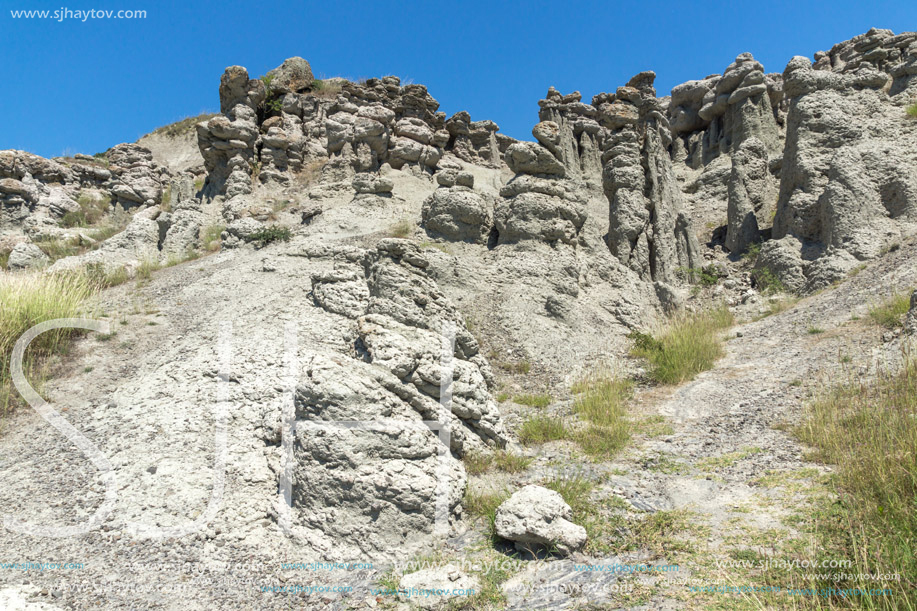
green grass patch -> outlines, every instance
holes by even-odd
[[[226,227],[222,224],[213,224],[201,228],[199,234],[199,238],[203,249],[209,251],[216,251],[221,249],[221,236]]]
[[[464,509],[470,516],[483,519],[487,528],[488,535],[492,538],[496,537],[495,528],[495,516],[497,507],[510,497],[510,492],[506,490],[488,491],[477,490],[471,486],[467,486],[463,502]]]
[[[0,281],[0,405],[4,416],[15,402],[10,369],[10,360],[15,343],[23,333],[36,324],[50,319],[77,317],[82,312],[86,300],[97,292],[98,286],[85,274],[17,274],[3,277]],[[70,340],[79,330],[66,328],[49,331],[37,336],[31,343],[24,356],[23,370],[32,385],[38,388],[45,373],[44,366],[50,356],[65,352]]]
[[[606,368],[600,368],[573,384],[571,391],[577,395],[574,401],[574,412],[589,425],[585,430],[578,431],[575,439],[590,457],[611,457],[627,444],[630,438],[631,421],[628,412],[628,404],[633,392],[633,386],[630,381],[616,376]]]
[[[95,198],[85,194],[81,194],[77,201],[79,209],[65,213],[61,221],[61,225],[66,228],[81,227],[87,227],[95,225],[100,222],[108,211],[110,206],[110,197],[106,195]]]
[[[463,458],[463,462],[465,466],[466,472],[472,475],[479,475],[495,469],[502,472],[509,473],[518,473],[524,471],[531,463],[533,459],[523,455],[511,453],[504,450],[500,450],[490,453],[467,453]]]
[[[387,229],[386,236],[393,238],[407,238],[412,235],[415,229],[415,224],[407,219],[402,219]]]
[[[802,441],[816,448],[815,458],[835,467],[831,480],[839,498],[831,505],[833,519],[825,521],[819,532],[821,548],[831,551],[832,557],[854,560],[855,568],[843,572],[853,574],[878,573],[899,573],[901,582],[888,582],[893,595],[858,600],[861,605],[882,609],[914,609],[913,591],[917,591],[917,437],[917,362],[908,359],[899,371],[893,372],[879,370],[874,377],[859,376],[840,386],[824,389],[807,408],[804,424],[795,431]],[[818,586],[876,588],[876,582],[853,579],[845,582],[830,582]]]
[[[565,424],[561,418],[543,415],[538,415],[530,418],[523,422],[519,432],[520,442],[526,445],[541,444],[552,441],[566,439],[569,434]]]
[[[551,404],[553,397],[549,394],[525,394],[512,397],[513,402],[531,407],[544,408]]]
[[[702,312],[676,315],[657,336],[634,331],[628,336],[634,340],[633,355],[647,360],[651,366],[650,377],[661,384],[677,384],[694,378],[698,373],[710,369],[716,361],[724,354],[724,350],[720,332],[733,324],[733,315],[724,305],[714,309]]]
[[[910,305],[910,295],[902,293],[895,293],[884,300],[870,307],[868,313],[871,320],[878,325],[885,327],[889,329],[894,329],[902,324],[904,316],[908,312]]]
[[[917,103],[911,105],[906,108],[906,115],[912,118],[917,118]]]

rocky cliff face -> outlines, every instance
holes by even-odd
[[[877,256],[881,251],[913,231],[917,213],[917,174],[913,171],[917,160],[917,124],[905,114],[904,107],[917,97],[917,33],[894,34],[886,29],[873,31],[836,46],[828,53],[818,53],[814,63],[803,57],[793,57],[784,72],[784,88],[789,104],[786,141],[772,242],[764,243],[762,263],[778,269],[785,284],[795,290],[815,290],[839,279],[860,262]]]

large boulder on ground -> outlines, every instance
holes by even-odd
[[[35,244],[28,242],[19,242],[9,254],[8,263],[8,268],[11,270],[44,267],[50,263],[50,258]]]
[[[544,546],[562,554],[567,555],[583,547],[587,539],[586,529],[571,522],[572,510],[559,493],[536,485],[528,485],[517,492],[499,506],[496,512],[495,524],[496,534],[501,537],[515,542],[517,550],[530,551],[533,547]]]

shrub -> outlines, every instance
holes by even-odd
[[[522,425],[519,432],[520,442],[526,445],[547,443],[546,442],[564,439],[569,435],[562,419],[555,417],[543,415],[539,415],[528,419]]]
[[[910,305],[910,298],[907,294],[899,293],[895,293],[883,301],[870,307],[868,313],[871,320],[877,324],[886,328],[893,329],[901,325],[904,315],[908,312]]]
[[[266,116],[267,115],[280,112],[282,108],[282,96],[273,90],[272,83],[274,76],[272,75],[264,75],[259,78],[264,83],[266,94],[265,99],[261,106]]]
[[[776,274],[770,268],[764,267],[754,269],[751,273],[753,284],[760,292],[767,295],[771,295],[780,292],[786,292],[786,288]]]
[[[84,274],[36,274],[5,275],[0,282],[0,406],[5,414],[12,403],[12,385],[9,368],[13,347],[21,335],[34,325],[47,320],[79,316],[86,300],[96,292],[98,287]],[[31,380],[34,375],[42,375],[41,367],[49,356],[65,351],[69,340],[78,330],[72,329],[58,329],[38,335],[31,343],[24,357],[23,365],[26,376]]]
[[[332,99],[336,98],[342,90],[342,83],[338,80],[321,80],[317,79],[312,81],[312,94],[317,97]]]
[[[689,283],[706,287],[716,285],[719,279],[719,275],[713,266],[709,265],[703,268],[694,268],[682,267],[677,270],[680,276]]]
[[[110,197],[106,195],[98,199],[92,198],[84,194],[78,198],[77,202],[80,208],[76,210],[65,213],[61,221],[62,226],[67,228],[78,227],[87,227],[97,224],[104,216],[108,211],[110,203]]]
[[[913,118],[917,118],[917,103],[916,103],[907,107],[906,112],[908,116]]]
[[[267,226],[252,233],[245,237],[246,242],[258,242],[265,245],[278,241],[288,241],[292,237],[292,233],[289,227],[277,225]]]
[[[835,558],[849,558],[855,561],[855,570],[844,571],[853,575],[843,583],[818,584],[837,588],[856,587],[876,587],[873,582],[864,583],[857,575],[872,573],[899,573],[903,581],[893,586],[891,597],[883,596],[880,609],[910,609],[907,603],[915,585],[917,570],[917,453],[917,362],[908,359],[898,372],[880,371],[870,379],[861,374],[842,386],[823,389],[816,400],[807,407],[804,424],[795,431],[801,440],[817,448],[816,459],[835,466],[831,479],[839,499],[831,506],[833,518],[819,528],[822,546]]]
[[[408,238],[413,232],[416,226],[412,222],[406,219],[403,219],[388,229],[387,233],[388,237],[397,238]]]
[[[219,250],[221,246],[221,234],[225,229],[225,225],[219,224],[211,225],[201,228],[199,235],[202,247],[206,250],[211,251]]]
[[[658,382],[665,384],[677,384],[694,378],[698,373],[710,369],[716,360],[723,355],[723,347],[719,332],[733,324],[733,315],[724,305],[712,310],[689,314],[681,314],[672,319],[657,337],[637,332],[629,335],[635,342],[632,355],[647,359],[652,367],[650,376]]]

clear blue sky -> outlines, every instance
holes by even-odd
[[[98,152],[120,142],[131,141],[161,125],[218,108],[218,83],[224,67],[239,63],[257,77],[294,54],[309,59],[316,76],[370,77],[392,74],[426,85],[447,114],[468,109],[474,120],[492,119],[510,136],[527,140],[537,119],[537,102],[552,84],[564,93],[579,89],[587,100],[597,92],[612,90],[640,70],[656,70],[658,91],[663,95],[679,82],[721,72],[740,52],[751,51],[769,71],[781,72],[792,55],[808,56],[876,26],[901,31],[917,29],[917,1],[892,3],[837,0],[830,2],[707,2],[529,1],[417,2],[330,0],[324,2],[105,0],[59,0],[55,3],[24,0],[3,0],[0,24],[0,147],[25,149],[45,156]],[[10,9],[146,9],[146,20],[66,20],[12,19]]]

